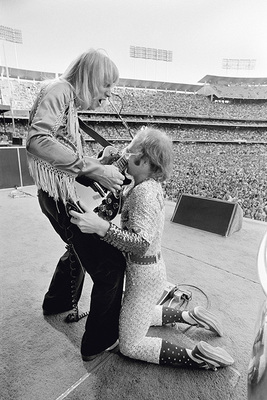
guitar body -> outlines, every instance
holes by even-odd
[[[102,201],[101,204],[94,208],[94,212],[95,212],[102,218],[109,221],[113,220],[120,211],[122,204],[121,192],[117,192],[115,196],[111,191]]]
[[[114,219],[120,210],[121,206],[121,195],[119,191],[115,194],[111,192],[107,193],[107,189],[103,188],[101,185],[87,177],[81,176],[76,178],[75,187],[78,198],[80,200],[84,203],[91,209],[104,219],[109,220]],[[117,165],[122,174],[127,165],[127,161],[124,157],[120,157],[117,150],[112,146],[108,146],[104,148],[104,150],[99,159],[102,164],[107,165],[113,164],[114,163],[119,165]],[[126,176],[123,185],[128,185],[132,181],[130,176]]]
[[[114,219],[120,211],[122,206],[122,189],[121,191],[117,191],[115,194],[111,192],[108,193],[102,201],[100,205],[95,208],[94,211],[95,212],[101,217],[106,220],[110,221]],[[123,185],[124,186],[129,185],[132,181],[132,180],[131,176],[126,173],[125,174],[125,179]]]
[[[76,181],[75,184],[75,188],[78,199],[78,201],[82,201],[89,209],[94,209],[102,203],[103,197],[99,192],[99,191],[94,190],[92,186],[86,186]],[[94,181],[92,181],[92,184],[94,184]],[[88,180],[86,183],[88,184]]]

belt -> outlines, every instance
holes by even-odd
[[[161,254],[159,251],[156,255],[146,256],[141,256],[127,253],[126,257],[128,261],[130,261],[138,264],[145,265],[157,263],[160,258],[161,258]]]

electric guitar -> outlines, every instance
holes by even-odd
[[[109,221],[115,218],[121,207],[121,191],[117,191],[114,195],[112,192],[107,192],[107,189],[103,187],[98,183],[84,176],[76,177],[75,187],[78,198],[101,217]],[[125,179],[123,185],[127,185],[131,182],[131,178],[124,172],[127,166],[127,155],[120,156],[117,149],[112,146],[108,146],[103,149],[103,153],[99,159],[102,164],[108,165],[112,164],[118,167],[119,171],[125,175]]]

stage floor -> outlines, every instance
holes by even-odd
[[[43,298],[58,259],[65,251],[64,245],[39,210],[35,185],[22,188],[25,196],[11,189],[0,191],[1,247],[1,327],[2,375],[1,394],[4,400],[28,400],[97,399],[106,400],[133,399],[146,400],[159,399],[246,400],[247,380],[247,370],[254,337],[254,328],[259,306],[264,298],[257,274],[256,260],[259,244],[267,229],[267,223],[243,219],[242,229],[229,237],[225,237],[173,223],[171,219],[175,206],[173,202],[166,202],[166,218],[162,249],[167,269],[168,281],[192,289],[191,307],[198,303],[208,306],[222,318],[225,334],[221,339],[204,330],[181,325],[177,327],[151,328],[149,335],[159,335],[177,343],[192,347],[198,340],[205,340],[213,345],[225,347],[235,360],[234,366],[213,372],[170,368],[127,359],[115,353],[107,353],[88,363],[82,361],[80,355],[80,342],[83,332],[85,319],[71,325],[64,322],[65,314],[48,317],[43,316],[41,306]],[[80,312],[88,310],[91,281],[87,275],[80,306]]]

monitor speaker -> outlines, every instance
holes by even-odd
[[[242,228],[243,213],[241,208],[237,203],[226,201],[184,194],[179,197],[171,221],[176,223],[214,233],[224,236],[228,236]]]

